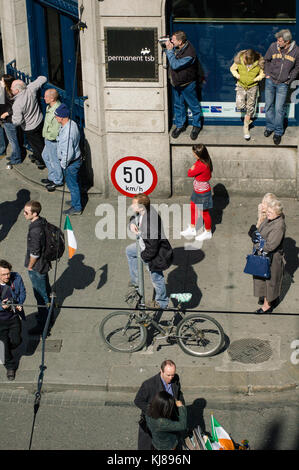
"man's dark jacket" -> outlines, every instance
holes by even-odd
[[[169,241],[165,238],[161,218],[152,206],[144,213],[139,229],[140,233],[146,248],[141,253],[141,257],[149,266],[150,271],[162,271],[168,269],[173,260],[173,251]],[[139,218],[138,214],[130,219],[130,223],[138,222]]]
[[[198,61],[195,49],[191,43],[188,40],[181,49],[174,48],[175,57],[177,60],[185,58],[192,58],[193,62],[191,64],[185,65],[174,70],[170,65],[169,71],[171,84],[176,87],[177,86],[184,86],[194,81],[198,80]]]
[[[43,257],[43,253],[45,249],[45,235],[44,226],[45,220],[43,217],[39,217],[38,219],[30,223],[27,238],[27,251],[25,259],[25,267],[28,267],[30,258],[30,254],[38,257],[37,261],[33,267],[33,271],[43,274],[47,273],[51,267],[51,263],[47,262]]]
[[[139,390],[136,395],[134,402],[137,407],[141,409],[142,414],[146,414],[148,406],[158,392],[165,391],[165,389],[161,379],[160,373],[143,382]],[[175,399],[183,402],[184,404],[184,399],[180,383],[179,377],[176,373],[171,383],[174,396]]]
[[[19,273],[15,272],[11,272],[10,279],[4,292],[4,286],[0,286],[0,296],[2,301],[6,298],[11,300],[17,304],[24,304],[26,297],[26,291],[24,283]],[[10,320],[16,316],[11,309],[5,309],[0,305],[0,320]],[[17,314],[23,319],[25,319],[23,308],[20,312],[17,309]]]

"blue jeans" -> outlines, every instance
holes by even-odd
[[[6,153],[7,143],[6,143],[4,131],[2,126],[0,126],[0,155],[5,155]]]
[[[77,211],[82,211],[81,199],[80,186],[79,171],[81,164],[81,157],[68,166],[65,171],[65,180],[71,195],[71,199],[72,207]]]
[[[166,309],[169,303],[169,299],[166,292],[166,288],[164,276],[162,271],[149,271],[148,264],[143,262],[147,268],[150,273],[151,281],[155,290],[155,299],[159,305],[162,309]],[[128,261],[129,270],[130,276],[132,283],[138,285],[138,267],[137,250],[136,243],[134,243],[129,245],[126,249],[126,254]]]
[[[45,146],[42,153],[42,157],[48,170],[48,179],[58,185],[63,183],[63,175],[61,166],[57,154],[57,141],[52,141],[45,139]]]
[[[186,121],[187,116],[187,112],[185,102],[186,102],[192,113],[193,119],[193,126],[197,127],[201,127],[201,119],[202,113],[200,104],[198,100],[196,89],[196,83],[195,81],[184,87],[173,87],[174,106],[175,118],[175,124],[177,128],[182,128]]]
[[[6,122],[7,123],[3,123],[3,128],[4,127],[7,138],[10,143],[12,148],[12,152],[10,157],[11,163],[12,164],[17,164],[22,163],[21,149],[19,143],[17,131],[17,127],[12,123]]]
[[[279,84],[275,84],[270,78],[266,79],[265,94],[265,102],[266,124],[266,129],[270,131],[274,131],[274,135],[275,134],[281,137],[284,133],[285,103],[288,91],[288,85],[283,83]]]
[[[34,295],[38,305],[44,305],[49,304],[50,300],[51,286],[50,288],[48,273],[41,274],[37,272],[32,270],[33,271],[27,271],[32,284],[33,290]],[[38,307],[38,314],[37,321],[39,325],[43,327],[46,322],[48,312],[48,308]]]

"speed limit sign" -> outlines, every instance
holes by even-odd
[[[117,161],[112,168],[111,173],[111,179],[114,186],[119,192],[128,197],[133,197],[137,194],[141,193],[150,194],[155,188],[157,184],[157,174],[155,168],[146,160],[142,158],[133,156],[127,156]]]

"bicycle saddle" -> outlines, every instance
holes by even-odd
[[[175,299],[180,303],[185,303],[190,301],[192,297],[192,293],[174,293],[176,294],[171,294],[170,297]]]

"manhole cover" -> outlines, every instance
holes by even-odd
[[[45,351],[48,352],[60,352],[62,345],[62,340],[51,340],[47,339],[45,343]],[[37,350],[41,350],[42,346],[42,343],[40,343],[37,349]]]
[[[236,361],[247,364],[255,364],[264,362],[269,360],[272,355],[272,350],[269,341],[253,338],[249,339],[243,339],[232,342],[228,350],[228,353],[232,361]]]

